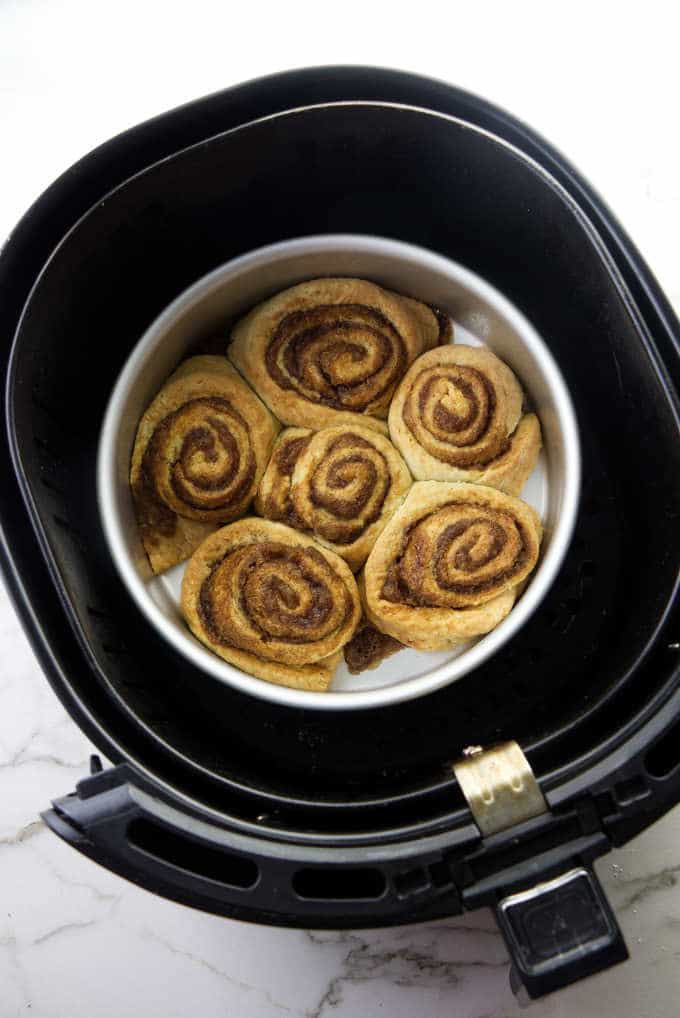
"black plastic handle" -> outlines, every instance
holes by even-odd
[[[80,851],[120,875],[162,896],[217,914],[264,924],[333,929],[372,927],[430,920],[492,905],[512,958],[511,980],[514,991],[534,999],[627,958],[627,951],[613,913],[589,864],[607,849],[608,841],[599,829],[575,839],[575,827],[560,825],[547,812],[517,827],[511,844],[504,833],[483,840],[471,824],[471,842],[453,849],[449,835],[423,841],[408,855],[399,844],[384,845],[380,851],[360,846],[330,848],[249,835],[217,826],[174,807],[145,788],[144,778],[126,764],[103,771],[95,756],[91,776],[80,781],[75,792],[61,798],[43,816],[49,828]],[[538,838],[551,837],[551,849],[540,854],[516,853],[527,835],[535,851]],[[551,876],[538,884],[541,873]]]
[[[521,999],[535,999],[627,959],[628,952],[616,920],[594,872],[583,867],[578,867],[548,881],[502,899],[497,905],[496,915],[512,959],[510,978],[513,991]]]
[[[100,772],[95,757],[92,776],[79,781],[76,792],[54,801],[52,808],[42,814],[47,826],[79,851],[133,882],[167,898],[217,914],[264,924],[339,929],[399,924],[445,917],[461,912],[461,901],[441,851],[424,845],[415,858],[389,844],[378,854],[361,846],[327,849],[227,830],[177,810],[145,790],[143,779],[126,764]]]

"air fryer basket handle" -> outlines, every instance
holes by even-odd
[[[97,757],[92,758],[92,774],[78,783],[76,791],[57,800],[42,816],[50,828],[79,851],[142,887],[176,901],[217,914],[275,925],[300,925],[301,914],[308,928],[360,928],[431,920],[486,906],[493,906],[511,957],[511,983],[519,998],[537,998],[628,958],[620,930],[590,864],[609,847],[608,839],[598,830],[574,839],[554,831],[555,847],[541,856],[522,856],[513,867],[497,867],[493,839],[482,839],[472,824],[469,843],[455,859],[446,841],[437,850],[423,847],[417,856],[394,858],[391,851],[382,857],[367,854],[324,861],[323,853],[287,842],[281,851],[235,832],[227,833],[162,801],[147,788],[143,777],[126,763],[103,771]],[[525,823],[534,836],[550,827],[553,818],[546,813]],[[521,827],[512,842],[521,842]]]
[[[486,879],[471,880],[464,893],[471,904],[486,884],[487,903],[493,905],[512,960],[511,985],[518,997],[537,998],[627,958],[626,948],[615,918],[592,869],[592,861],[608,843],[589,806],[574,815],[577,826],[557,832],[561,819],[553,814],[529,762],[518,743],[512,740],[485,749],[471,745],[453,765],[455,776],[483,838],[481,852],[492,850]],[[521,853],[514,858],[515,868],[507,867],[508,858],[498,866],[493,863],[493,839],[520,844],[522,830],[544,824],[544,835],[553,828],[552,840],[543,844],[544,853]],[[536,829],[533,842],[535,851],[541,839]]]
[[[496,916],[512,959],[510,978],[513,991],[521,1001],[537,998],[627,959],[628,953],[615,917],[608,903],[596,876],[591,869],[579,866],[555,878],[500,900],[496,908]]]
[[[219,827],[160,798],[144,778],[126,763],[100,772],[95,756],[91,776],[79,781],[75,792],[57,799],[42,815],[47,825],[74,848],[134,883],[170,899],[225,916],[275,925],[302,925],[314,929],[356,928],[432,920],[461,912],[460,896],[439,852],[420,853],[414,863],[411,858],[392,859],[390,845],[378,859],[358,846],[353,855],[321,850],[287,841],[283,832],[280,840],[267,840]]]

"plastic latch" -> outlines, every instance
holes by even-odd
[[[569,984],[627,959],[628,952],[615,917],[593,872],[584,868],[575,868],[558,877],[502,899],[496,909],[498,923],[506,941],[512,959],[511,986],[520,1000],[535,999]]]

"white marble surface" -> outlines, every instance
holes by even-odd
[[[0,121],[2,132],[0,238],[50,181],[86,150],[137,121],[195,96],[273,70],[316,63],[350,62],[392,65],[444,78],[497,100],[544,132],[584,170],[628,228],[676,305],[680,305],[680,265],[676,252],[680,213],[677,40],[667,3],[648,2],[642,8],[574,3],[551,17],[549,4],[440,5],[424,0],[405,18],[390,4],[345,0],[340,18],[308,2],[268,8],[265,21],[261,5],[155,2],[93,4],[83,0],[0,0]],[[113,876],[62,844],[36,818],[52,798],[66,793],[85,772],[91,747],[66,715],[39,671],[4,594],[0,592],[0,1018],[29,1014],[37,1018],[182,1018],[188,1014],[209,1018],[383,1018],[453,1018],[510,1018],[521,1013],[508,988],[505,949],[489,915],[482,913],[425,926],[367,933],[313,933],[264,929],[211,917],[154,897]],[[530,1013],[558,1018],[677,1018],[680,1007],[680,813],[678,809],[627,847],[600,862],[599,872],[620,919],[632,956],[627,964],[534,1004]]]

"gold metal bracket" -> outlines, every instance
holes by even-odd
[[[484,750],[481,746],[471,746],[463,751],[463,758],[453,765],[453,771],[471,810],[473,817],[484,837],[506,829],[547,811],[548,807],[530,766],[520,746],[513,740]]]

